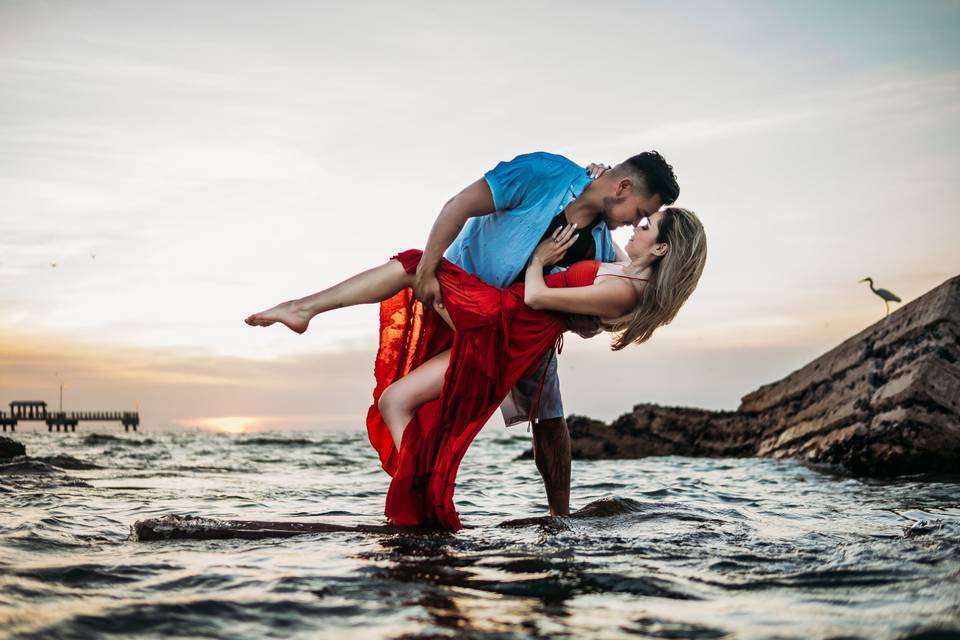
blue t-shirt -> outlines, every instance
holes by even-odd
[[[445,257],[490,284],[501,287],[509,286],[524,268],[553,218],[579,196],[591,181],[584,168],[562,156],[539,152],[519,156],[508,162],[501,162],[484,176],[493,196],[496,212],[489,215],[471,218],[447,251]],[[606,223],[602,221],[592,229],[597,261],[610,262],[615,260],[613,241]]]

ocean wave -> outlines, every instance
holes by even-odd
[[[168,565],[161,565],[162,569],[151,570],[149,565],[115,565],[77,564],[69,565],[39,567],[18,571],[17,576],[45,583],[52,583],[81,588],[94,587],[102,585],[117,585],[135,582],[151,577],[160,571],[168,571],[174,568]]]
[[[650,638],[681,638],[691,640],[711,640],[731,637],[730,633],[720,628],[699,624],[648,617],[642,617],[632,621],[627,625],[623,625],[619,628],[628,633]]]
[[[366,637],[619,637],[830,637],[899,638],[956,621],[953,587],[960,568],[960,485],[953,483],[836,481],[813,474],[797,463],[653,458],[576,467],[571,498],[576,509],[571,516],[549,517],[538,470],[531,463],[512,463],[501,437],[478,438],[464,462],[456,495],[466,529],[455,534],[385,527],[383,504],[390,480],[358,434],[153,434],[157,446],[127,446],[138,439],[82,433],[64,438],[45,433],[23,434],[31,453],[66,453],[108,469],[66,472],[43,459],[21,460],[36,471],[0,477],[0,637],[98,637],[113,632],[122,636],[215,637],[354,635]],[[172,513],[214,516],[207,519],[169,519],[159,542],[131,543],[130,524]],[[94,489],[72,487],[83,476]],[[79,447],[86,434],[97,448]]]
[[[360,617],[369,615],[367,608],[357,605],[325,604],[318,600],[312,601],[297,599],[269,600],[242,600],[218,597],[191,597],[141,603],[125,603],[119,606],[97,608],[96,613],[76,613],[53,625],[33,629],[33,633],[41,637],[89,637],[110,634],[121,634],[128,637],[146,634],[168,637],[273,637],[281,628],[286,635],[292,631],[320,630],[332,617]]]
[[[42,456],[34,457],[33,459],[62,469],[77,470],[87,470],[104,468],[99,465],[76,458],[66,454],[59,454],[51,456]]]
[[[572,513],[568,516],[540,516],[507,520],[497,526],[504,528],[510,528],[530,526],[544,526],[551,529],[570,529],[564,522],[568,519],[613,518],[628,514],[645,512],[644,504],[630,498],[624,498],[615,496],[592,501],[584,507]]]
[[[280,446],[306,446],[318,444],[316,442],[308,439],[298,438],[284,438],[263,436],[237,440],[234,442],[238,445],[269,446],[275,445]]]
[[[82,445],[89,446],[96,446],[108,444],[119,444],[127,446],[148,446],[156,444],[156,441],[150,438],[141,439],[125,437],[120,437],[108,434],[92,433],[84,436],[81,442]]]

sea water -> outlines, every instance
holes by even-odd
[[[0,637],[87,638],[114,634],[144,638],[445,638],[927,638],[960,638],[960,482],[949,478],[853,479],[809,468],[793,460],[665,458],[573,462],[572,506],[604,505],[601,517],[545,520],[528,526],[501,527],[502,521],[546,514],[544,491],[532,460],[519,458],[530,447],[529,434],[489,427],[468,452],[459,475],[455,501],[467,529],[455,534],[397,534],[323,533],[280,539],[137,542],[129,534],[135,520],[174,514],[230,519],[322,521],[339,524],[380,524],[388,481],[362,431],[281,434],[17,432],[31,456],[63,455],[58,467],[28,460],[0,467]]]

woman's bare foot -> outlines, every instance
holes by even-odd
[[[302,334],[307,330],[310,319],[309,315],[301,309],[296,300],[291,300],[277,305],[264,311],[251,315],[245,319],[245,323],[251,326],[269,326],[277,322],[281,323],[298,334]]]

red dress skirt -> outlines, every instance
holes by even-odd
[[[376,383],[367,419],[368,436],[392,482],[387,495],[385,514],[391,523],[406,526],[434,526],[458,531],[462,526],[453,502],[456,473],[469,445],[515,383],[540,362],[545,353],[560,342],[565,325],[561,314],[533,310],[524,304],[524,287],[519,283],[503,290],[488,284],[444,259],[436,269],[444,304],[456,329],[455,333],[434,310],[425,310],[408,288],[380,304],[380,342],[374,370]],[[453,349],[439,398],[420,407],[404,431],[399,453],[377,406],[382,391],[422,363],[447,349]],[[549,287],[592,285],[599,263],[588,260],[544,279]],[[423,252],[410,249],[395,256],[409,273],[415,272]]]

